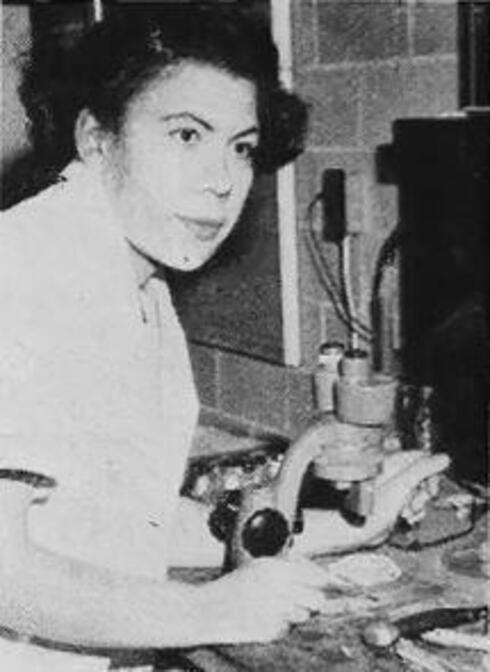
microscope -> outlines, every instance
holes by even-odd
[[[309,469],[315,478],[322,479],[343,493],[342,506],[345,511],[355,516],[356,524],[362,524],[373,510],[375,478],[380,472],[384,454],[384,440],[394,412],[397,383],[394,377],[372,372],[366,352],[359,350],[344,353],[339,362],[338,378],[332,387],[334,406],[333,411],[319,411],[307,428],[286,450],[280,469],[275,478],[268,485],[247,487],[242,493],[234,515],[229,519],[231,529],[222,537],[227,546],[225,570],[234,568],[254,558],[279,555],[291,545],[298,516],[300,491],[304,476]]]

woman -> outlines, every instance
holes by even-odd
[[[305,118],[304,106],[278,84],[277,53],[267,32],[234,11],[162,8],[157,12],[128,13],[95,27],[63,61],[38,56],[26,78],[23,96],[35,127],[43,128],[34,147],[48,153],[57,168],[70,161],[54,185],[5,213],[1,228],[0,301],[4,326],[1,336],[0,519],[0,623],[16,632],[68,645],[99,648],[166,648],[222,642],[268,641],[324,606],[322,571],[306,562],[274,559],[258,561],[207,584],[189,585],[166,579],[168,564],[221,564],[222,550],[206,529],[207,512],[191,502],[178,502],[178,494],[198,410],[185,343],[164,282],[154,276],[158,265],[190,271],[202,265],[229,235],[245,203],[255,171],[276,169],[299,153]],[[315,514],[297,547],[311,553],[344,543],[349,547],[375,540],[391,526],[413,487],[446,465],[445,460],[415,462],[400,480],[390,479],[393,496],[385,512],[382,505],[365,532]],[[54,653],[35,649],[37,669],[55,670]]]

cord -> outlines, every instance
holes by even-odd
[[[344,293],[347,311],[349,319],[353,324],[356,319],[356,313],[353,290],[351,280],[351,260],[350,237],[348,233],[342,240],[340,246],[342,286]],[[353,350],[359,349],[359,335],[356,330],[351,328],[349,335],[349,347]]]
[[[315,265],[319,280],[329,296],[336,312],[341,321],[347,326],[352,334],[356,334],[360,338],[366,342],[370,342],[373,337],[373,331],[354,315],[351,313],[341,290],[332,274],[329,263],[323,253],[320,242],[315,234],[313,223],[313,209],[321,197],[321,194],[317,194],[307,208],[307,220],[308,226],[306,238],[308,249]]]
[[[417,538],[409,540],[405,543],[395,541],[391,539],[388,540],[388,546],[400,550],[411,552],[419,552],[427,548],[434,548],[460,539],[468,535],[473,532],[479,519],[488,509],[488,502],[481,502],[479,503],[473,502],[470,515],[470,522],[466,528],[457,532],[434,539],[426,541],[422,541]],[[413,531],[410,527],[407,532]],[[403,528],[401,531],[404,532]]]

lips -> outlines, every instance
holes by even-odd
[[[193,234],[198,240],[206,241],[214,239],[220,232],[224,225],[224,221],[220,219],[210,218],[198,218],[183,216],[179,216],[179,218],[184,224]]]

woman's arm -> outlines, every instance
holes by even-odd
[[[223,563],[225,546],[210,533],[208,522],[211,511],[209,506],[186,497],[180,497],[174,523],[170,537],[172,541],[172,546],[169,550],[168,563],[170,567],[221,567]]]
[[[27,533],[27,512],[38,491],[28,484],[0,479],[0,624],[27,636],[35,636],[60,643],[97,648],[160,648],[193,646],[203,644],[269,641],[281,635],[290,623],[305,620],[312,610],[317,611],[327,607],[320,588],[326,583],[327,576],[314,565],[275,559],[258,560],[220,579],[196,586],[170,581],[155,580],[113,572],[55,554],[32,544]]]
[[[0,484],[0,623],[21,633],[66,643],[98,647],[154,647],[183,645],[213,639],[213,633],[208,620],[204,618],[205,608],[199,587],[168,581],[159,581],[116,573],[52,553],[31,543],[27,533],[27,513],[33,499],[39,493],[27,484],[1,479]]]

